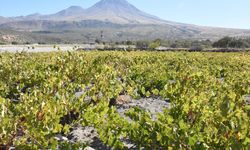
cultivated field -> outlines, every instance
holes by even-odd
[[[250,149],[250,108],[249,104],[250,86],[250,53],[228,53],[148,52],[114,52],[110,51],[66,52],[37,53],[0,53],[0,149],[16,148],[21,149],[75,149],[90,147],[97,149],[231,149]]]

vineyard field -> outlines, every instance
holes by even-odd
[[[89,147],[97,149],[152,149],[154,150],[175,149],[250,149],[250,52],[241,53],[179,52],[158,52],[136,51],[127,52],[117,51],[59,51],[57,52],[42,52],[32,53],[22,52],[10,53],[6,52],[0,53],[0,150],[17,149],[77,149]],[[75,130],[85,130],[79,137],[86,137],[98,140],[103,146],[94,145],[92,140],[75,140],[71,136],[80,133]]]

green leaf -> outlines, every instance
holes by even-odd
[[[184,120],[180,120],[178,124],[179,124],[180,129],[184,130],[187,129],[187,125],[185,124]]]

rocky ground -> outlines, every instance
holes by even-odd
[[[120,97],[120,102],[117,98],[118,101],[115,105],[117,109],[117,112],[122,116],[126,117],[125,112],[134,107],[138,107],[150,113],[153,120],[155,120],[157,116],[157,113],[159,113],[163,112],[164,108],[170,108],[170,103],[168,99],[152,98],[144,98],[136,100],[131,98],[131,97],[125,95],[125,96]],[[69,141],[73,143],[77,142],[84,143],[90,145],[83,150],[108,150],[112,149],[110,148],[103,143],[102,142],[99,138],[99,136],[95,128],[93,127],[83,127],[79,125],[74,127],[70,134],[66,137],[59,135],[56,138],[61,141],[65,141],[65,140]],[[124,144],[127,148],[132,150],[136,149],[135,145],[128,140],[123,140]],[[246,98],[248,104],[250,104],[250,95],[248,95],[244,98]]]
[[[120,105],[117,106],[117,111],[120,115],[125,117],[125,112],[129,110],[129,109],[134,107],[138,107],[150,113],[153,120],[156,120],[157,114],[163,112],[164,108],[168,108],[170,107],[170,103],[168,99],[164,100],[163,100],[159,98],[142,98],[144,99],[135,100],[133,99],[128,103]]]
[[[157,120],[157,113],[161,113],[163,112],[165,108],[169,108],[171,107],[169,99],[165,99],[154,97],[148,98],[134,99],[128,95],[120,95],[119,97],[110,101],[111,105],[116,107],[117,111],[117,113],[129,120],[131,119],[124,114],[130,109],[133,108],[139,108],[146,111],[150,113],[153,120]],[[95,128],[90,126],[84,127],[80,126],[82,125],[78,125],[74,127],[73,128],[69,134],[67,135],[58,134],[55,138],[56,140],[61,141],[67,141],[73,143],[82,143],[88,145],[90,145],[83,150],[110,150],[111,148],[106,145],[101,141],[97,132]],[[123,142],[126,147],[131,150],[136,149],[135,144],[134,144],[130,141],[128,139],[124,139]],[[88,91],[91,86],[89,86],[84,90],[80,90],[75,93],[75,97],[78,98],[82,96],[86,91]],[[248,105],[250,105],[250,94],[249,94],[245,96],[245,99]],[[84,101],[87,103],[91,103],[91,98],[86,96]],[[101,97],[103,97],[101,93],[97,95]]]
[[[154,98],[150,98],[132,99],[130,96],[126,95],[120,95],[115,101],[112,105],[116,107],[117,109],[117,113],[126,118],[130,121],[130,118],[125,115],[125,114],[129,109],[137,107],[142,109],[150,113],[153,120],[157,120],[157,113],[159,113],[163,112],[165,108],[169,108],[171,107],[169,99]],[[55,136],[55,139],[62,142],[62,141],[66,141],[72,143],[80,143],[88,145],[90,145],[83,150],[111,150],[111,148],[106,145],[100,140],[99,135],[94,127],[89,126],[83,127],[81,125],[78,125],[74,126],[70,133],[66,135],[59,134]],[[134,143],[133,143],[128,139],[123,139],[122,141],[127,148],[131,150],[137,149],[136,148],[136,147]],[[245,96],[245,99],[248,105],[250,105],[250,94]],[[81,91],[76,93],[76,97],[80,97],[84,92],[85,91]],[[90,101],[90,97],[85,98],[86,102]],[[13,147],[11,147],[11,149],[16,149]]]
[[[125,112],[134,107],[138,107],[150,113],[153,120],[154,119],[155,121],[157,113],[163,112],[164,108],[168,108],[170,107],[170,103],[168,99],[164,100],[159,98],[144,98],[137,100],[133,99],[128,96],[122,96],[123,100],[127,100],[122,103],[118,101],[118,104],[114,105],[117,107],[117,112],[122,116],[126,117]],[[102,143],[96,130],[94,127],[82,127],[80,124],[79,126],[75,126],[68,136],[57,135],[55,138],[59,141],[69,141],[73,143],[78,142],[88,144],[86,145],[90,145],[84,149],[87,150],[110,150],[111,148]],[[134,150],[132,149],[136,149],[135,145],[128,140],[123,140],[124,145],[129,149]]]
[[[248,105],[250,105],[250,94],[245,97]]]

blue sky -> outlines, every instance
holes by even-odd
[[[166,20],[207,26],[213,26],[235,28],[241,28],[250,29],[250,0],[127,0],[138,8],[146,12],[159,17]],[[43,14],[47,14],[54,13],[58,11],[66,8],[70,6],[75,5],[81,6],[84,8],[88,8],[99,0],[0,0],[0,16],[16,16],[32,14],[37,12]]]

